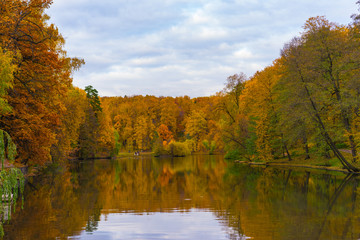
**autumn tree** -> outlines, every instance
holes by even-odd
[[[188,96],[181,96],[183,97],[178,97],[174,98],[174,103],[177,105],[178,111],[174,112],[176,116],[176,131],[175,135],[176,139],[181,140],[181,141],[185,140],[185,119],[191,111],[192,107],[194,106],[193,99],[192,99]]]
[[[252,78],[245,84],[245,88],[240,98],[242,110],[249,119],[253,119],[255,126],[256,142],[255,140],[256,150],[260,158],[267,161],[280,156],[282,150],[284,151],[290,160],[291,160],[290,154],[288,148],[288,144],[284,135],[285,134],[279,124],[280,119],[278,105],[276,101],[277,95],[274,87],[279,79],[278,66],[276,62],[271,66],[267,67],[261,71],[256,72]]]
[[[206,137],[208,132],[207,125],[207,120],[204,115],[205,115],[203,112],[199,111],[193,110],[190,114],[186,119],[185,130],[186,135],[187,135],[193,139],[197,144],[197,146],[196,150],[200,150],[203,141]]]
[[[169,97],[165,97],[160,100],[160,122],[168,127],[169,131],[171,131],[175,137],[178,131],[177,127],[178,125],[177,121],[177,117],[179,114],[179,108],[177,104],[175,103],[174,99]]]
[[[221,116],[219,120],[219,124],[221,129],[222,135],[223,140],[228,151],[240,151],[243,157],[248,158],[249,152],[253,152],[249,147],[248,140],[251,139],[249,130],[250,128],[250,120],[244,113],[240,111],[240,102],[239,98],[244,88],[247,77],[243,74],[238,74],[227,78],[226,86],[223,91],[219,93],[217,97],[218,99],[215,109]]]
[[[352,67],[348,69],[350,73],[350,82],[352,82],[351,87],[355,93],[356,91],[358,97],[360,94],[360,88],[359,84],[356,84],[358,79],[360,79],[360,75],[359,60],[359,56],[360,54],[358,49],[360,48],[360,14],[355,14],[352,16],[353,22],[348,26],[349,32],[349,46],[352,47],[352,50],[348,52],[349,56],[348,60],[352,60],[350,61],[354,64],[347,64]],[[360,148],[360,114],[358,114],[358,110],[354,112],[355,118],[353,122],[352,121],[352,126],[355,140],[357,147],[357,153],[359,152]],[[360,5],[360,1],[357,1],[357,4]],[[358,103],[360,101],[358,98],[357,101]]]
[[[72,82],[71,75],[72,71],[78,68],[84,62],[81,60],[68,58],[63,48],[64,40],[56,27],[47,23],[48,17],[44,12],[50,5],[52,1],[48,0],[32,0],[28,1],[14,0],[5,0],[0,2],[0,46],[2,50],[11,52],[15,55],[13,62],[17,67],[14,75],[13,88],[9,89],[6,99],[13,111],[2,116],[0,120],[0,126],[11,134],[18,147],[20,155],[24,163],[44,163],[50,160],[50,147],[56,143],[56,130],[61,121],[60,117],[64,109],[62,100]]]
[[[170,132],[168,128],[165,124],[161,124],[157,130],[157,132],[159,136],[162,141],[171,141],[169,140],[173,139],[173,135],[171,131]]]
[[[67,93],[66,97],[63,98],[63,104],[66,109],[63,113],[61,117],[61,123],[56,130],[56,138],[57,142],[52,146],[51,150],[51,154],[54,161],[61,162],[67,159],[68,156],[77,157],[77,153],[79,149],[79,140],[80,128],[85,121],[86,117],[86,110],[88,107],[88,102],[85,91],[79,88],[73,87]]]
[[[116,135],[115,131],[116,131],[113,125],[111,117],[111,112],[108,105],[104,104],[101,100],[101,104],[98,105],[101,106],[101,111],[98,115],[99,129],[99,134],[98,141],[100,154],[102,154],[106,156],[112,155],[112,152],[115,147],[116,142],[115,141],[115,135]]]
[[[134,125],[132,120],[134,115],[133,116],[132,109],[130,103],[125,102],[119,104],[118,109],[117,115],[115,116],[113,120],[114,122],[114,126],[117,131],[119,135],[119,140],[123,148],[127,150],[133,150],[133,137]]]
[[[289,91],[298,92],[291,97],[301,96],[298,102],[302,109],[306,109],[305,113],[316,127],[326,143],[343,165],[350,171],[357,171],[359,170],[350,164],[336,146],[336,141],[342,141],[346,136],[352,152],[354,162],[356,159],[356,149],[353,131],[351,127],[356,112],[358,108],[358,100],[359,94],[356,87],[354,92],[353,86],[359,86],[358,79],[354,78],[351,69],[356,59],[351,59],[352,51],[357,51],[349,45],[348,30],[328,21],[320,16],[316,18],[310,18],[305,25],[305,31],[300,38],[296,38],[284,47],[282,55],[286,69],[282,83],[287,85]]]

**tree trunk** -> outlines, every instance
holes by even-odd
[[[354,164],[357,160],[357,156],[356,145],[354,139],[349,121],[349,119],[344,117],[344,124],[349,136],[349,140],[350,146],[352,157],[353,158],[352,161]]]
[[[330,72],[330,78],[333,84],[334,90],[337,100],[340,104],[340,112],[343,123],[346,130],[349,136],[349,139],[351,151],[353,159],[352,161],[355,163],[357,161],[356,146],[355,146],[353,134],[351,128],[350,120],[347,114],[347,110],[342,107],[342,101],[343,103],[342,97],[340,93],[340,85],[338,81],[333,75],[333,61],[330,55],[328,53],[328,57],[330,65],[329,74]]]
[[[337,148],[335,144],[328,133],[324,124],[322,120],[319,112],[317,108],[315,103],[312,98],[309,90],[304,79],[303,78],[301,72],[299,72],[301,77],[300,77],[302,82],[304,83],[304,87],[309,101],[310,101],[312,108],[314,111],[315,115],[314,117],[318,124],[321,134],[324,138],[326,142],[335,155],[340,161],[341,163],[348,171],[353,172],[359,172],[360,170],[354,166],[349,163],[340,152]]]
[[[289,161],[292,161],[292,159],[287,147],[288,146],[284,143],[283,142],[283,146],[285,150]]]
[[[305,159],[305,160],[310,159],[309,151],[309,147],[307,142],[307,138],[305,135],[303,138],[303,146],[306,154]]]

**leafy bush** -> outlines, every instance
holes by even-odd
[[[159,156],[167,154],[164,147],[163,142],[162,143],[161,139],[157,139],[153,145],[152,152],[153,150],[154,156],[159,157]]]
[[[171,142],[169,145],[170,154],[173,156],[179,157],[189,155],[191,154],[191,152],[189,148],[187,143],[185,142]]]
[[[112,156],[116,156],[114,157],[118,156],[119,153],[122,146],[122,145],[120,141],[120,136],[118,132],[119,131],[114,130],[114,138],[115,142],[114,144],[114,148],[112,152]]]
[[[197,145],[194,139],[188,139],[183,143],[185,143],[190,151],[191,152],[197,151],[196,150],[197,147],[195,146]]]
[[[204,147],[208,150],[210,155],[212,155],[214,151],[216,148],[216,142],[214,141],[209,142],[208,140],[205,140],[201,143],[203,143]]]
[[[349,148],[348,144],[344,143],[337,143],[336,146],[338,149],[345,149]]]
[[[169,155],[173,156],[178,157],[189,155],[191,154],[192,144],[193,146],[193,141],[189,140],[182,142],[170,141],[169,143],[165,142],[163,142],[159,139],[154,143],[153,148],[154,155],[157,157],[163,155]]]
[[[241,154],[239,150],[237,149],[233,150],[231,150],[227,152],[224,158],[227,159],[234,160],[241,159]]]

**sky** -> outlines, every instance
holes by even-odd
[[[351,22],[351,15],[359,11],[355,0],[191,0],[54,0],[53,5],[45,12],[52,18],[48,21],[56,25],[66,41],[64,48],[69,56],[83,58],[86,63],[81,69],[73,74],[73,84],[81,88],[91,84],[98,91],[100,96],[150,95],[161,96],[185,96],[196,97],[213,95],[223,89],[227,78],[232,75],[243,72],[249,77],[269,65],[280,56],[280,51],[283,45],[302,32],[302,28],[309,17],[324,16],[331,21],[345,25]]]

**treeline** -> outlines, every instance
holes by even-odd
[[[354,16],[354,22],[346,27],[330,22],[323,17],[310,18],[305,24],[303,33],[286,44],[281,51],[281,56],[270,66],[256,73],[249,80],[243,73],[228,77],[224,90],[214,96],[201,98],[177,97],[179,98],[143,96],[109,98],[102,100],[109,106],[111,118],[118,135],[119,147],[130,151],[164,148],[172,141],[186,143],[191,151],[208,150],[228,151],[229,156],[251,160],[271,161],[272,159],[286,157],[290,162],[295,151],[307,158],[311,156],[310,152],[327,157],[336,156],[345,168],[351,171],[359,171],[352,163],[357,161],[357,153],[360,141],[359,127],[360,87],[359,69],[360,63],[360,34],[357,16]],[[340,148],[351,149],[351,161],[345,158]]]
[[[166,154],[178,156],[189,154],[196,151],[222,151],[223,145],[221,134],[220,112],[215,110],[222,98],[219,96],[192,98],[186,96],[180,97],[131,96],[133,97],[112,97],[102,98],[102,105],[108,113],[114,127],[116,136],[116,151],[154,151],[156,155]]]

